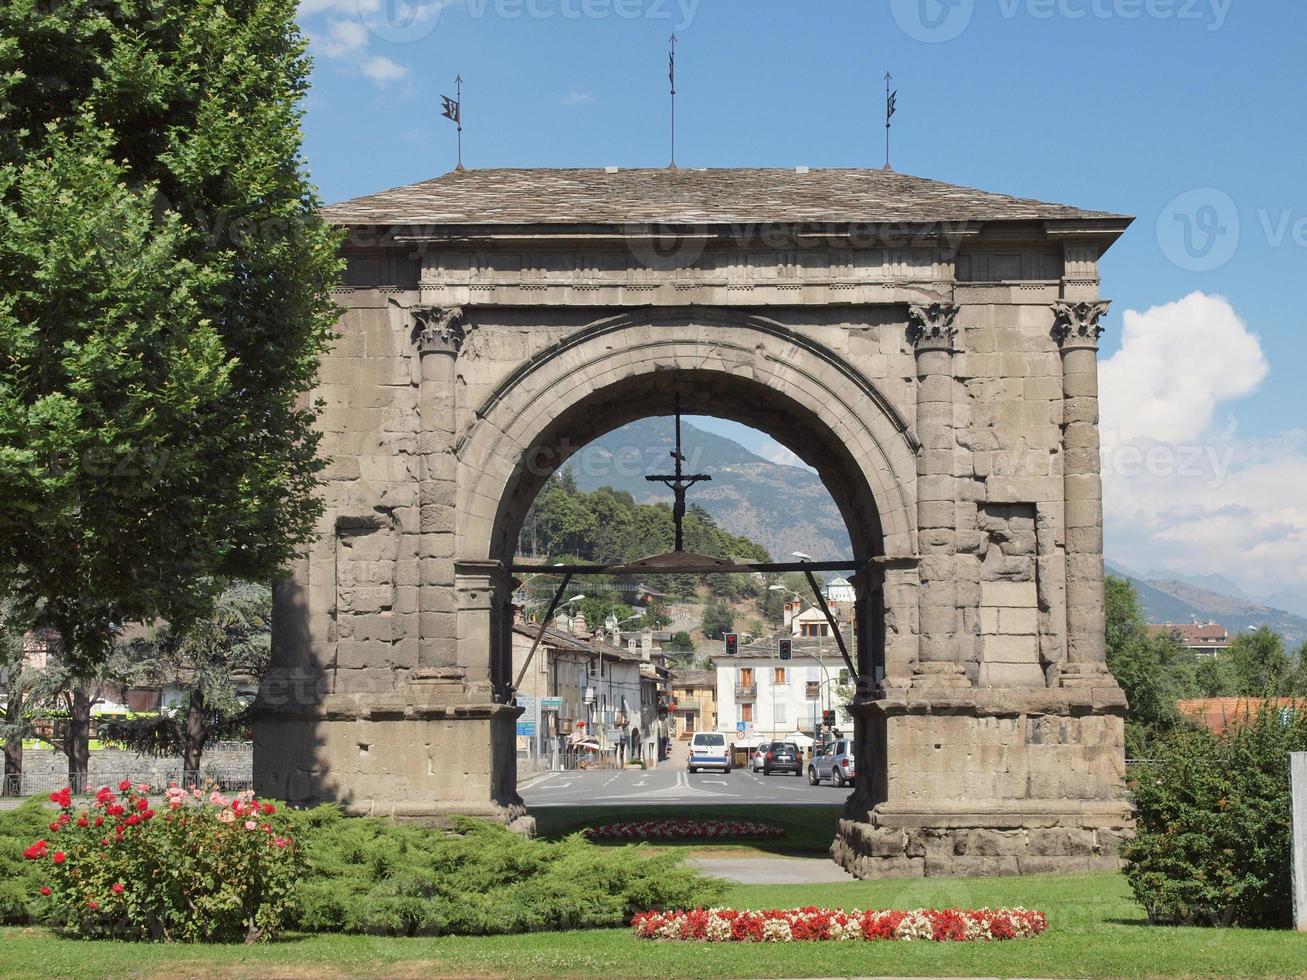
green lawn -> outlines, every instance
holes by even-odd
[[[512,976],[806,977],[863,975],[1116,976],[1307,975],[1307,934],[1245,930],[1212,930],[1147,927],[1120,877],[1108,874],[994,879],[940,879],[803,886],[736,886],[727,899],[732,905],[757,908],[817,904],[851,907],[908,907],[924,905],[1024,905],[1048,912],[1051,930],[1035,940],[988,944],[881,943],[757,945],[702,945],[641,941],[624,929],[520,936],[399,939],[333,935],[293,937],[268,946],[173,947],[60,940],[41,930],[3,929],[0,974],[7,976],[100,977],[120,970],[134,976],[340,977],[383,976]]]
[[[531,807],[530,813],[536,820],[539,835],[552,840],[589,827],[622,821],[669,819],[735,819],[765,822],[786,830],[786,837],[778,839],[690,842],[685,845],[694,853],[709,852],[722,856],[727,852],[826,857],[835,835],[837,821],[843,809],[842,804],[809,806],[794,806],[782,804],[716,805],[678,805],[671,813],[666,806],[591,806]]]

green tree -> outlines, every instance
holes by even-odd
[[[1232,675],[1235,687],[1234,694],[1249,697],[1289,695],[1293,693],[1295,678],[1294,666],[1285,650],[1282,637],[1264,625],[1257,630],[1242,633],[1235,637],[1228,650],[1221,656]]]
[[[0,740],[3,744],[4,762],[4,781],[0,792],[4,795],[18,795],[23,765],[23,740],[31,731],[26,721],[25,708],[27,690],[32,681],[31,672],[25,669],[24,637],[27,625],[20,615],[16,604],[10,599],[0,600],[0,697],[4,701],[3,715],[0,719]]]
[[[701,628],[707,638],[714,639],[721,639],[725,634],[734,630],[734,612],[723,602],[710,602],[705,606]]]
[[[113,645],[114,624],[164,618],[180,626],[203,615],[213,601],[215,580],[268,580],[310,534],[319,506],[312,494],[318,464],[309,391],[336,317],[329,292],[339,273],[338,234],[315,219],[318,202],[303,168],[299,119],[309,66],[290,0],[198,0],[183,4],[105,0],[13,0],[0,6],[0,499],[0,587],[62,636],[64,670],[90,690]]]
[[[1126,694],[1129,704],[1126,721],[1127,754],[1135,758],[1143,757],[1156,737],[1169,731],[1179,723],[1178,699],[1198,693],[1193,655],[1169,635],[1152,635],[1147,628],[1135,589],[1128,580],[1109,575],[1106,584],[1106,635],[1108,666]]]
[[[107,738],[122,742],[134,750],[163,756],[180,755],[187,775],[199,774],[203,751],[212,741],[239,733],[247,722],[247,707],[238,697],[239,681],[256,682],[265,674],[270,656],[271,593],[268,587],[236,582],[223,590],[209,615],[180,629],[168,625],[121,645],[130,684],[155,686],[172,685],[181,688],[182,698],[174,711],[163,710],[157,717],[111,722],[103,727]]]

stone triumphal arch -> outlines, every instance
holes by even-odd
[[[324,513],[316,536],[276,594],[273,668],[261,694],[255,733],[257,790],[299,802],[338,800],[351,811],[427,819],[472,812],[530,827],[516,787],[511,650],[511,564],[519,527],[537,491],[573,450],[628,421],[683,409],[737,420],[768,432],[818,470],[847,523],[857,563],[858,779],[831,851],[859,876],[1113,867],[1130,819],[1123,789],[1123,694],[1106,668],[1095,350],[1107,304],[1099,299],[1098,260],[1131,219],[962,188],[880,170],[610,170],[469,170],[336,205],[326,217],[347,229],[339,338],[320,370]]]

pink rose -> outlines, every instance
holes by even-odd
[[[258,825],[255,820],[247,820],[244,824],[245,829],[251,831],[257,829]]]
[[[219,815],[219,820],[224,823],[233,823],[236,815],[229,810],[223,810]]]

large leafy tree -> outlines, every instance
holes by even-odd
[[[246,724],[246,706],[239,697],[240,681],[257,682],[267,670],[270,654],[271,593],[265,586],[236,582],[223,591],[210,614],[182,629],[169,624],[120,644],[129,682],[140,685],[171,686],[181,690],[180,703],[156,716],[106,724],[106,736],[141,751],[162,755],[180,755],[188,780],[198,777],[204,748],[218,738],[238,733]]]
[[[61,634],[69,671],[89,679],[111,652],[115,624],[163,617],[180,627],[205,615],[219,580],[267,580],[309,534],[317,508],[312,492],[317,465],[308,392],[335,318],[329,290],[339,271],[336,233],[316,220],[317,201],[300,156],[299,102],[306,90],[308,66],[292,0],[60,0],[9,0],[0,7],[0,499],[0,586]]]

